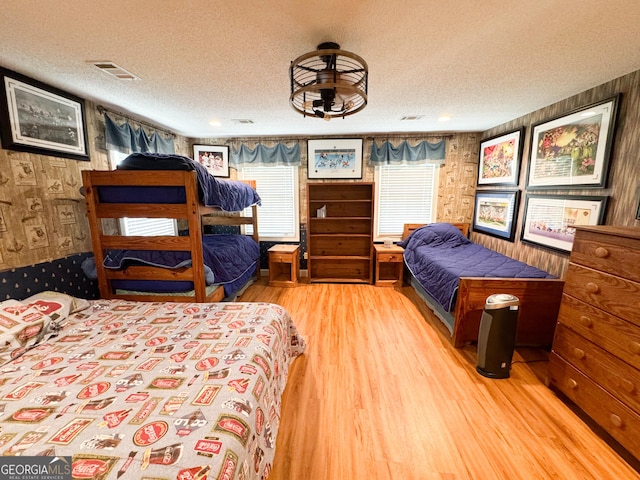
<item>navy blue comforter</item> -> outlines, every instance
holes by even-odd
[[[556,278],[551,274],[471,242],[453,225],[445,223],[435,223],[417,229],[399,245],[405,248],[404,259],[405,263],[413,275],[430,296],[435,300],[447,311],[452,312],[460,277],[496,277],[519,278]]]
[[[203,252],[207,285],[231,283],[241,276],[250,268],[255,268],[256,262],[259,258],[259,248],[253,238],[245,235],[204,235],[203,240]],[[190,252],[174,251],[123,250],[109,252],[103,263],[105,267],[115,269],[124,268],[129,265],[142,264],[172,268],[177,268],[191,265],[191,259]],[[132,285],[126,287],[122,285],[118,288],[126,288],[137,289]]]
[[[133,153],[126,158],[118,165],[118,169],[135,170],[179,170],[196,171],[200,199],[206,207],[216,207],[228,212],[238,212],[252,205],[261,205],[261,200],[256,190],[243,182],[217,178],[210,174],[203,165],[187,157],[169,154]],[[139,187],[100,187],[101,201],[114,202],[128,202],[141,203],[141,191]],[[164,187],[164,191],[155,198],[153,190],[147,189],[143,195],[148,198],[148,203],[181,203],[185,201],[184,189],[180,189],[181,198],[172,198],[170,187]]]

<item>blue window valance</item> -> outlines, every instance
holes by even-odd
[[[254,166],[299,166],[301,161],[300,156],[300,147],[298,143],[294,144],[293,146],[289,147],[281,143],[279,143],[272,147],[268,147],[263,144],[258,144],[252,149],[245,144],[241,144],[238,149],[232,147],[230,155],[229,164],[236,168]]]
[[[104,115],[105,123],[106,145],[108,149],[116,150],[125,153],[152,153],[175,154],[175,144],[173,138],[165,138],[160,132],[154,132],[150,137],[141,127],[137,129],[133,128],[128,122],[118,125],[105,113]]]
[[[406,140],[395,146],[388,141],[386,141],[380,146],[373,140],[369,162],[372,165],[377,165],[422,162],[443,164],[445,161],[445,140],[443,139],[436,143],[431,143],[423,141],[414,146],[410,145]]]

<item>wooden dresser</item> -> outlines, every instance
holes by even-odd
[[[561,391],[613,437],[635,457],[640,459],[640,228],[606,226],[578,227],[572,250],[549,365],[549,384]]]

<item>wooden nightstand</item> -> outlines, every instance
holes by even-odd
[[[394,245],[387,247],[383,245],[374,244],[376,263],[375,286],[392,287],[401,287],[403,282],[403,269],[404,271],[403,256],[404,250],[401,246]]]
[[[289,245],[279,244],[273,246],[268,250],[269,254],[269,285],[279,287],[294,287],[298,284],[299,268],[299,245]]]

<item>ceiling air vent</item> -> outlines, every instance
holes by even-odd
[[[140,80],[137,76],[128,71],[112,62],[106,61],[98,61],[94,62],[89,62],[99,69],[104,72],[119,79],[124,80]]]
[[[253,120],[249,119],[233,119],[232,121],[236,124],[253,124],[254,122]]]
[[[425,116],[421,115],[407,115],[409,116],[404,116],[399,120],[404,121],[414,121],[422,119]]]

